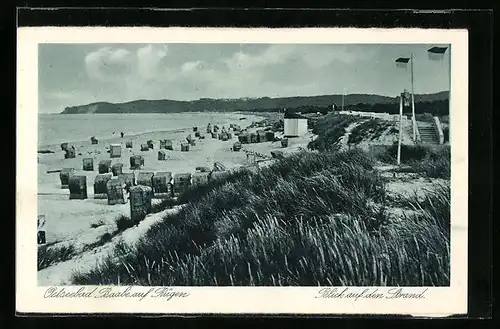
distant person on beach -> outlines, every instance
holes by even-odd
[[[122,131],[121,133],[121,138],[125,137],[124,136],[124,133]]]

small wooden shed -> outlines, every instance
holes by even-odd
[[[196,186],[199,185],[203,185],[208,183],[210,172],[194,172],[192,176],[192,184]]]
[[[170,140],[160,140],[160,149],[173,150],[173,142]]]
[[[101,160],[98,165],[98,170],[99,174],[107,173],[110,172],[111,168],[111,165],[112,161],[110,160]]]
[[[259,131],[258,134],[258,138],[259,142],[266,142],[268,141],[267,137],[267,133],[264,131]]]
[[[123,164],[121,163],[116,163],[112,165],[111,169],[113,176],[117,176],[121,174],[122,174],[123,168]]]
[[[110,147],[110,157],[112,158],[116,158],[121,157],[121,145],[119,144],[111,144]]]
[[[70,177],[69,182],[69,188],[70,194],[69,199],[87,199],[87,191],[86,176],[80,175],[74,175]]]
[[[246,144],[250,143],[250,135],[248,134],[240,134],[238,137],[239,142],[242,144]]]
[[[259,135],[255,133],[251,133],[250,136],[250,143],[258,143],[259,141],[258,136]]]
[[[173,185],[175,194],[181,194],[187,190],[191,185],[191,173],[179,173],[174,175],[174,180]]]
[[[210,181],[224,179],[228,177],[229,176],[229,172],[227,171],[212,171],[209,177],[209,179]]]
[[[181,151],[184,152],[188,152],[190,147],[190,144],[188,143],[182,142],[181,145]]]
[[[83,170],[86,171],[93,171],[94,169],[94,165],[93,158],[83,158],[82,162],[83,166]]]
[[[148,186],[152,188],[153,184],[153,180],[154,174],[153,172],[139,172],[137,175],[137,180],[136,178],[137,185]]]
[[[212,170],[208,167],[204,166],[199,166],[195,168],[195,171],[198,172],[209,172]]]
[[[63,168],[62,170],[61,168],[60,175],[59,173],[61,184],[61,188],[66,189],[69,187],[69,178],[75,174],[75,169],[73,168]]]
[[[109,205],[122,204],[127,203],[128,199],[128,195],[127,188],[126,184],[124,180],[120,178],[114,178],[107,181],[106,187],[108,203]]]
[[[74,146],[67,146],[67,148],[65,150],[65,156],[64,154],[65,159],[74,158],[76,157],[76,151]]]
[[[130,157],[130,168],[134,170],[140,169],[144,164],[144,157],[140,155],[134,155]]]
[[[118,178],[123,180],[125,182],[127,191],[129,191],[131,187],[136,185],[134,173],[123,173],[119,175]]]
[[[160,198],[167,198],[173,196],[172,181],[172,172],[157,172],[152,179],[153,184],[152,186],[155,197]]]
[[[137,224],[145,218],[151,211],[152,188],[148,186],[144,186],[135,186],[130,189],[130,196],[129,194],[130,202],[130,218],[133,223]]]
[[[110,173],[107,173],[103,174],[99,174],[95,177],[94,184],[94,199],[103,199],[107,198],[107,182],[114,176]]]
[[[159,161],[163,161],[167,160],[167,151],[164,149],[160,149],[158,152],[158,159]]]

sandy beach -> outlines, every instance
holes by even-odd
[[[123,163],[123,173],[143,171],[155,172],[166,171],[175,173],[194,173],[196,167],[203,166],[213,168],[215,162],[221,163],[229,170],[254,163],[252,159],[247,157],[245,150],[256,152],[270,157],[270,151],[279,149],[285,154],[297,151],[300,148],[305,148],[312,137],[311,133],[300,137],[289,139],[289,147],[282,148],[280,141],[244,144],[241,151],[233,151],[232,146],[239,138],[233,134],[228,142],[217,139],[206,133],[206,126],[198,126],[199,131],[206,137],[204,139],[196,138],[196,146],[191,146],[188,152],[180,152],[180,144],[188,135],[195,136],[192,128],[163,132],[150,132],[100,141],[92,146],[90,140],[69,144],[75,146],[76,158],[66,159],[60,145],[49,145],[39,148],[54,151],[54,153],[39,153],[38,174],[38,215],[45,215],[46,221],[44,226],[47,244],[69,244],[81,248],[98,240],[102,235],[115,229],[115,219],[121,214],[130,216],[130,204],[107,205],[107,199],[94,199],[94,180],[98,173],[98,162],[107,158],[114,163]],[[58,170],[64,168],[74,168],[77,175],[85,175],[87,179],[87,188],[88,198],[83,200],[69,200],[69,189],[62,189],[58,172],[49,173],[48,171]],[[158,152],[161,138],[173,140],[173,151],[168,151],[166,161],[158,161]],[[264,118],[248,115],[246,120],[239,120],[241,115],[235,115],[233,123],[244,129],[256,121]],[[140,170],[131,171],[129,160],[131,155],[142,155],[146,161]],[[120,158],[111,158],[107,150],[110,144],[122,144],[122,153]],[[82,158],[92,158],[94,162],[94,171],[83,171]],[[154,149],[147,151],[141,151],[140,146],[149,140],[154,140]],[[133,145],[132,149],[124,147],[127,141],[131,141]],[[247,132],[253,132],[263,127],[256,128],[247,128]],[[92,228],[91,225],[99,223],[98,227]],[[277,132],[276,137],[282,137]]]

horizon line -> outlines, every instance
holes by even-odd
[[[135,102],[140,101],[163,101],[165,100],[179,102],[193,102],[205,100],[233,100],[256,99],[260,99],[267,98],[272,99],[285,98],[308,97],[340,96],[344,95],[341,93],[339,94],[327,94],[307,95],[285,96],[269,97],[271,96],[260,96],[252,97],[246,96],[235,98],[219,98],[203,97],[195,99],[186,100],[182,100],[165,98],[157,98],[153,99],[141,98],[132,100],[116,102],[102,100],[84,104],[69,106],[64,107],[66,108],[71,107],[86,106],[95,104],[100,103],[119,104],[123,104]],[[345,94],[344,97],[348,96],[357,95],[382,96],[380,97],[396,98],[400,95],[393,96],[371,93],[351,93],[349,94]],[[432,95],[442,93],[449,92],[449,90],[442,90],[437,92],[431,93],[415,93],[415,95]]]

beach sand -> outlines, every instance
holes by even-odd
[[[96,242],[103,234],[113,232],[116,227],[115,220],[120,214],[130,216],[130,203],[113,205],[108,205],[106,199],[94,199],[94,180],[98,173],[98,164],[100,160],[108,159],[114,163],[123,163],[123,173],[131,172],[129,158],[133,155],[144,155],[145,164],[139,171],[183,173],[194,173],[197,166],[205,166],[212,169],[215,162],[220,162],[229,170],[254,163],[252,157],[247,158],[245,150],[256,152],[271,157],[270,151],[279,150],[286,154],[295,152],[301,148],[306,148],[313,135],[309,133],[303,136],[289,139],[289,146],[282,149],[280,141],[248,144],[243,144],[242,150],[237,152],[232,150],[233,143],[239,140],[233,133],[231,140],[225,141],[212,138],[206,131],[206,126],[199,126],[199,131],[206,137],[203,139],[195,138],[197,144],[187,152],[180,152],[180,144],[190,133],[193,139],[195,135],[192,129],[180,129],[176,131],[143,133],[138,135],[120,137],[107,140],[99,140],[98,144],[92,145],[90,141],[71,143],[76,148],[76,158],[64,159],[64,153],[59,145],[50,145],[39,148],[55,151],[55,153],[39,154],[38,173],[38,215],[45,215],[46,222],[43,228],[46,232],[46,243],[57,245],[70,244],[81,250],[87,245]],[[87,180],[87,190],[88,198],[83,200],[69,200],[69,189],[62,189],[58,172],[48,173],[47,171],[58,170],[64,168],[74,168],[77,175],[85,175]],[[167,161],[158,161],[159,139],[169,139],[173,141],[173,151],[167,151]],[[40,283],[52,284],[60,279],[50,280],[54,270],[50,267],[39,272]],[[122,153],[120,158],[110,158],[110,154],[106,152],[109,144],[122,144]],[[82,158],[93,158],[95,171],[83,171]],[[154,140],[154,149],[147,151],[141,151],[139,146],[149,140]],[[132,141],[134,147],[128,150],[125,146],[126,141]],[[234,123],[246,128],[244,124],[235,117]],[[64,269],[69,266],[63,263],[54,265]],[[77,260],[72,259],[68,262],[79,266]],[[248,133],[262,128],[247,128]],[[91,224],[101,224],[93,229]],[[265,161],[259,165],[266,165]],[[280,133],[275,133],[278,138]]]

